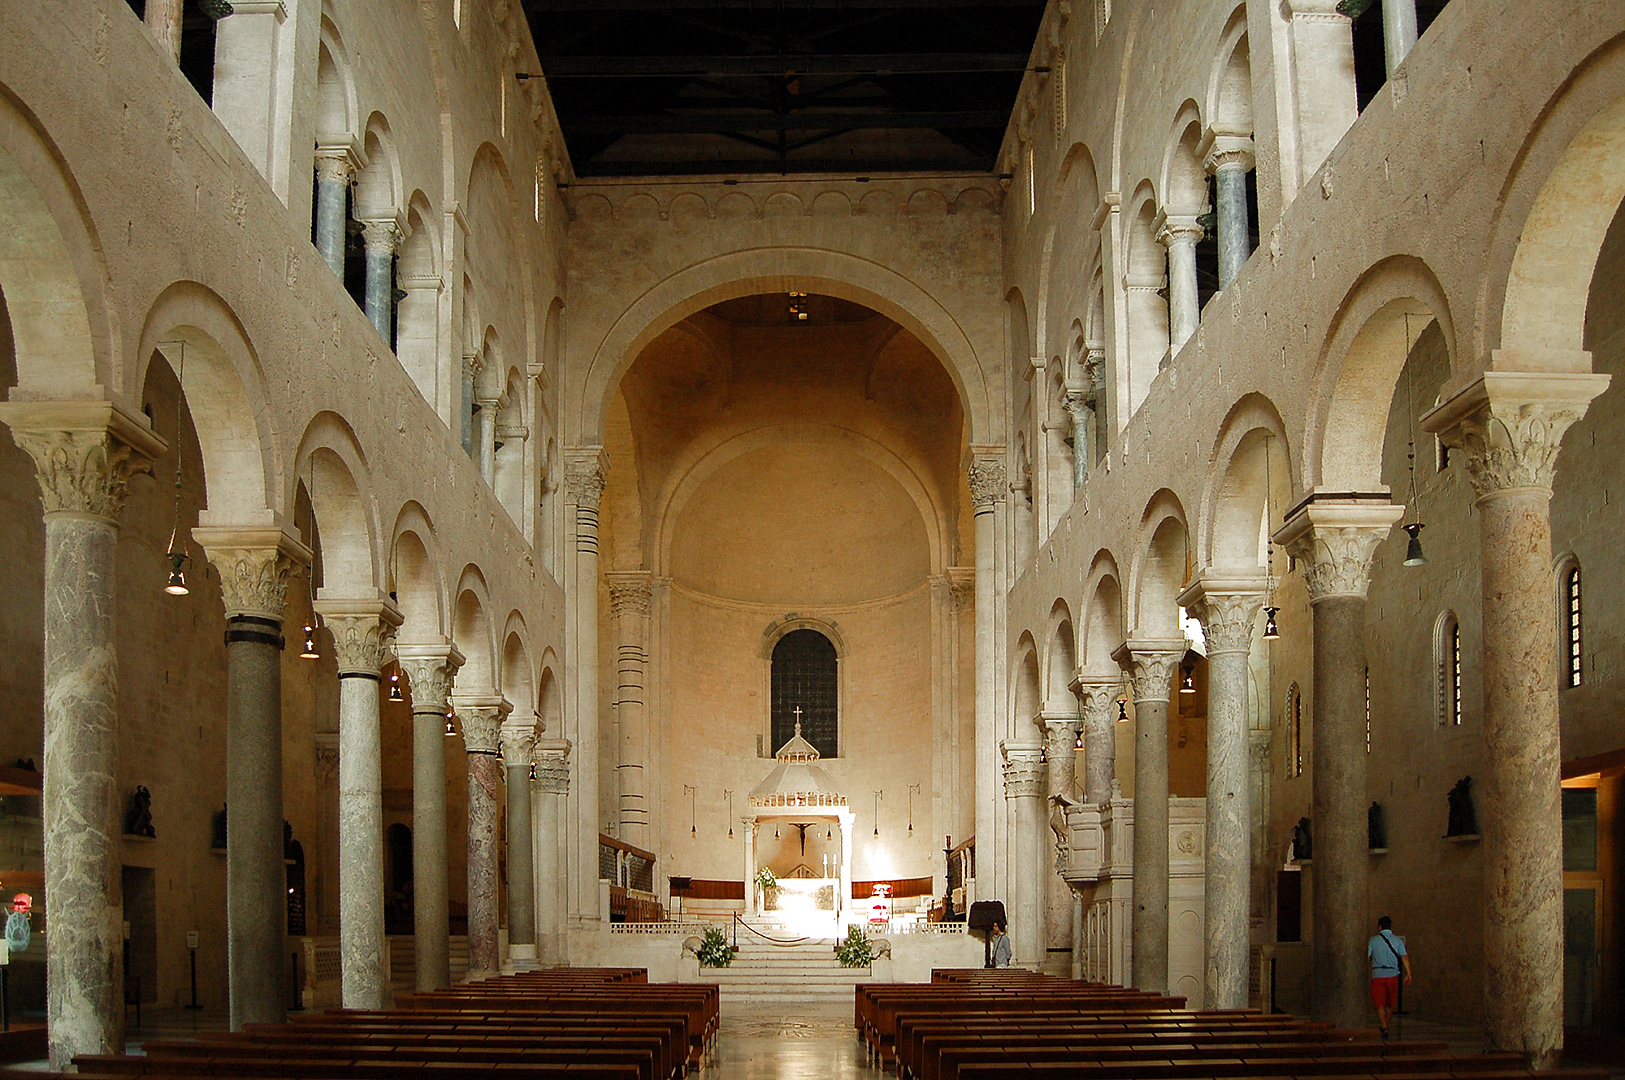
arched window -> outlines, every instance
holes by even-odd
[[[803,737],[817,749],[821,757],[839,757],[838,660],[835,647],[827,637],[816,630],[801,627],[786,634],[774,646],[771,657],[770,707],[772,751],[776,753],[794,734],[798,708]]]
[[[1461,633],[1458,619],[1453,611],[1446,611],[1438,621],[1435,638],[1436,685],[1436,720],[1439,726],[1460,726],[1463,721]]]
[[[1583,680],[1582,597],[1581,569],[1577,562],[1570,561],[1561,575],[1564,636],[1566,650],[1565,687],[1576,687],[1581,685]]]
[[[1301,776],[1303,769],[1302,713],[1302,698],[1300,686],[1294,682],[1290,686],[1287,692],[1285,708],[1285,719],[1287,730],[1287,764],[1286,775],[1288,779]]]

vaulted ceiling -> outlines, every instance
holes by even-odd
[[[522,0],[577,177],[823,172],[857,176],[891,172],[988,171],[994,163],[1045,7],[1043,0]]]

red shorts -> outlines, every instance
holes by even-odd
[[[1389,977],[1372,978],[1370,981],[1372,1002],[1377,1009],[1392,1009],[1397,1008],[1400,982],[1400,977],[1396,975]]]

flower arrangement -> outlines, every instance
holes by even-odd
[[[872,945],[859,926],[853,925],[849,927],[847,938],[836,947],[836,955],[841,967],[869,967],[874,959],[874,951]]]
[[[734,949],[728,945],[726,937],[721,928],[711,927],[705,930],[697,954],[700,966],[717,968],[730,966],[734,955]]]

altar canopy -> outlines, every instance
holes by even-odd
[[[818,762],[820,752],[801,735],[800,708],[796,709],[795,734],[776,752],[776,766],[748,795],[748,809],[743,821],[747,831],[745,878],[747,919],[758,914],[755,886],[758,830],[763,820],[810,816],[837,820],[841,833],[841,853],[835,874],[826,879],[808,879],[797,884],[803,891],[814,890],[823,885],[835,885],[835,925],[841,925],[850,911],[852,826],[854,816],[844,795]],[[809,918],[829,918],[809,906]]]

